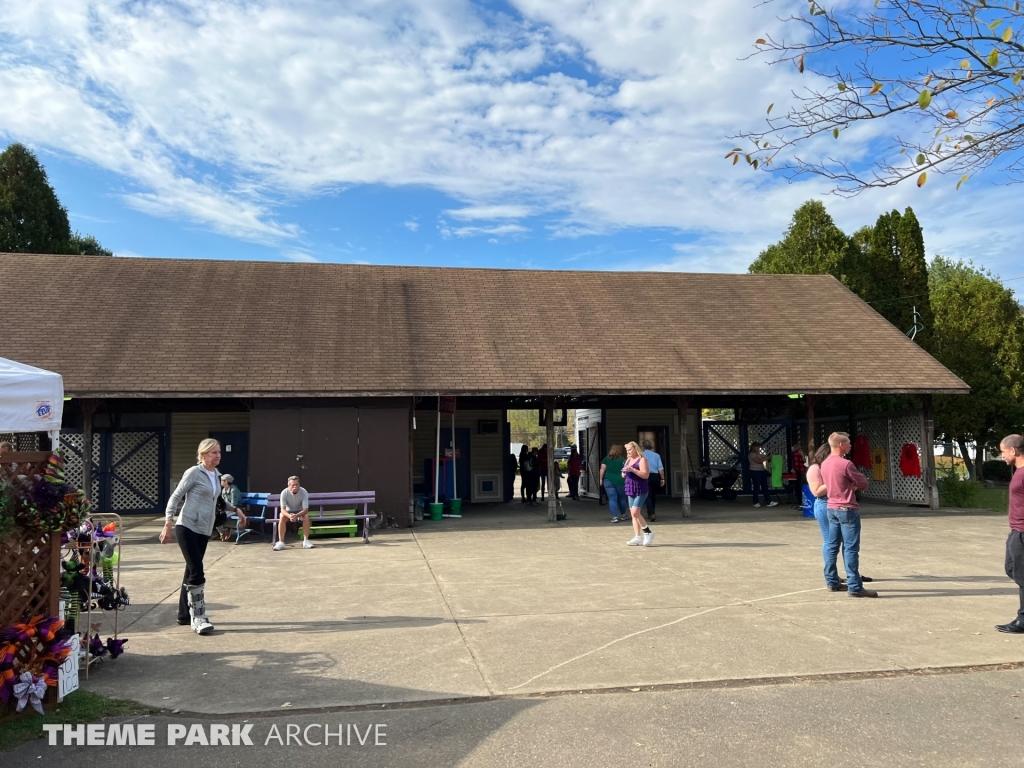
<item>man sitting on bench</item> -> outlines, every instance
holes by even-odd
[[[307,489],[301,488],[298,476],[293,476],[288,479],[288,487],[281,492],[280,499],[280,518],[278,526],[278,539],[273,548],[276,552],[285,549],[285,538],[288,521],[301,521],[304,539],[302,548],[309,549],[314,547],[310,539],[309,499]]]

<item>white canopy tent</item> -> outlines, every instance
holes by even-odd
[[[6,359],[0,357],[0,433],[13,432],[47,432],[51,440],[52,451],[58,449],[63,410],[63,380],[59,374]]]

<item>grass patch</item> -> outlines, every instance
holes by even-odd
[[[978,508],[991,510],[997,512],[1006,513],[1008,509],[1009,498],[1007,488],[982,488],[977,493],[975,502]]]
[[[0,752],[8,750],[21,744],[43,736],[42,724],[47,723],[96,723],[106,718],[154,713],[158,711],[127,700],[110,699],[88,691],[78,690],[67,696],[55,712],[47,712],[42,717],[28,708],[21,713],[16,713],[11,709],[0,713]]]

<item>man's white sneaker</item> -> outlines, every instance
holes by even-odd
[[[778,502],[774,501],[773,501],[767,504],[769,505],[766,506],[771,507],[778,506]]]
[[[753,506],[755,508],[761,508],[762,505],[759,503],[754,503]]]
[[[303,541],[303,545],[302,545],[304,549],[309,549],[314,548],[314,546],[310,540],[307,539]]]
[[[640,535],[636,535],[631,539],[627,542],[628,546],[640,546],[643,542],[644,537]]]
[[[273,550],[276,551],[281,551],[285,549],[285,545],[283,541],[277,541],[273,546]]]
[[[642,546],[647,547],[651,546],[655,534],[653,530],[643,535]]]

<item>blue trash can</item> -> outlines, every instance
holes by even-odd
[[[811,492],[808,484],[804,484],[802,488],[802,498],[801,509],[804,517],[814,518],[814,502],[815,498]]]

